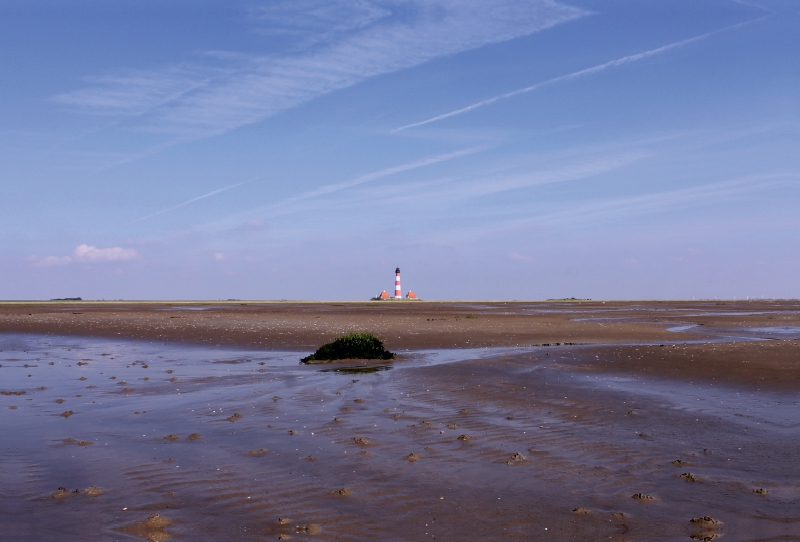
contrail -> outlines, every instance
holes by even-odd
[[[415,169],[465,156],[486,150],[486,147],[473,147],[435,156],[421,160],[388,168],[375,172],[369,173],[348,181],[323,186],[317,189],[284,200],[281,204],[290,203],[325,195],[356,186],[398,173]]]
[[[249,180],[226,187],[214,190],[208,193],[188,200],[179,204],[143,217],[128,223],[128,225],[131,225],[158,215],[163,214],[182,207],[192,203],[215,195],[248,183],[252,182],[254,179]]]
[[[669,44],[658,48],[627,56],[588,68],[564,75],[520,89],[499,95],[450,112],[433,117],[426,120],[402,126],[391,131],[392,134],[409,128],[417,127],[462,114],[507,98],[530,92],[548,85],[577,78],[636,61],[665,52],[706,38],[715,34],[731,30],[756,22],[769,16],[767,15],[762,17],[713,31],[687,39]]]

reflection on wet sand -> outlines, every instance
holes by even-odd
[[[703,347],[577,346],[413,352],[394,365],[301,367],[298,353],[230,350],[99,339],[22,335],[0,335],[0,414],[4,433],[0,465],[0,533],[17,540],[273,540],[312,537],[319,540],[689,540],[800,539],[800,464],[796,451],[800,428],[796,389],[758,389],[743,382],[691,381],[658,371],[657,360],[680,356],[695,364]],[[774,350],[793,348],[796,341],[782,341]]]

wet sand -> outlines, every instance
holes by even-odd
[[[766,301],[762,302],[496,302],[453,303],[435,302],[254,303],[0,303],[0,332],[17,332],[176,341],[215,346],[311,350],[343,333],[370,330],[382,337],[390,349],[458,348],[500,346],[526,346],[559,343],[597,344],[672,341],[677,337],[668,329],[692,326],[691,335],[696,338],[718,336],[723,330],[733,337],[741,329],[747,335],[771,335],[746,331],[751,328],[800,327],[800,303],[793,301]]]
[[[376,540],[632,540],[800,540],[800,326],[800,305],[790,303],[758,305],[670,304],[518,304],[514,306],[399,304],[389,307],[270,306],[179,310],[54,305],[0,310],[0,418],[4,436],[0,450],[0,539],[5,540]],[[297,361],[324,338],[367,322],[391,329],[401,360],[372,366],[300,366]],[[165,320],[177,315],[188,321],[175,329]],[[381,318],[363,312],[381,310]]]

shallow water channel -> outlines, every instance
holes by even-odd
[[[446,350],[405,352],[397,362],[372,366],[300,365],[301,352],[272,352],[54,336],[0,335],[0,422],[3,438],[0,450],[0,540],[270,540],[312,537],[316,540],[682,540],[723,537],[727,540],[800,540],[799,398],[792,394],[753,392],[713,385],[582,372],[559,362],[562,356],[581,356],[587,347]],[[709,514],[723,523],[708,529],[688,520]],[[145,521],[155,512],[170,523],[163,525]],[[92,485],[102,490],[96,497],[84,492]],[[60,486],[70,494],[52,496]],[[637,493],[653,499],[632,499]]]

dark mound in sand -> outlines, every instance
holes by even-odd
[[[356,359],[387,360],[394,359],[394,354],[385,349],[382,341],[372,333],[363,332],[361,333],[351,333],[338,338],[332,342],[324,345],[317,349],[315,353],[301,360],[302,363],[320,363],[331,362],[335,360]]]

